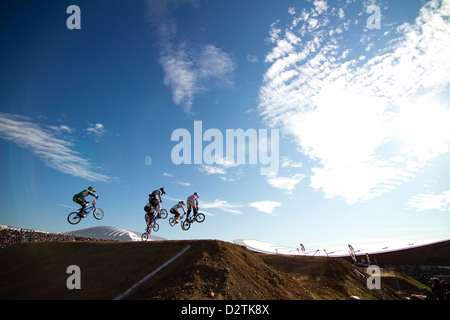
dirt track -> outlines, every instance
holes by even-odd
[[[363,299],[403,299],[400,295],[388,286],[382,286],[381,290],[367,290],[365,277],[361,275],[364,271],[341,259],[318,257],[291,257],[256,254],[238,245],[214,240],[201,241],[168,241],[115,243],[105,242],[58,242],[19,244],[0,251],[0,280],[0,299],[114,299],[190,245],[187,251],[128,294],[124,299],[192,300],[218,299],[235,300],[302,300],[325,299],[347,299],[351,296],[357,296]],[[69,276],[66,272],[69,265],[78,265],[81,271],[81,289],[68,290],[66,283]]]

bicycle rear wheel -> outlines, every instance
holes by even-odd
[[[166,219],[168,215],[168,213],[166,209],[161,209],[160,214],[160,218],[162,219]]]
[[[96,208],[95,210],[94,208],[93,214],[94,218],[98,220],[99,220],[103,219],[104,215],[104,213],[102,209],[98,208]]]
[[[154,222],[152,226],[153,231],[156,232],[159,230],[159,224],[155,222]]]
[[[141,239],[143,241],[147,241],[149,236],[149,233],[146,232],[142,234]]]
[[[74,225],[78,224],[81,220],[81,218],[78,213],[79,212],[73,212],[68,215],[67,219],[70,224]]]

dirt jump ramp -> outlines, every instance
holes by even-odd
[[[331,264],[328,258],[314,259],[315,267],[311,269],[316,272],[322,268],[326,268],[320,274],[308,275],[310,262],[291,258],[285,260],[281,257],[263,257],[235,244],[214,240],[181,241],[127,242],[57,242],[17,244],[0,251],[0,299],[81,300],[144,299],[161,300],[312,300],[320,298],[331,299],[335,298],[344,299],[352,294],[351,290],[370,292],[365,288],[365,279],[361,279],[352,269],[352,265],[344,260]],[[340,278],[331,275],[334,291],[341,287],[335,281],[352,281],[352,288],[338,296],[318,296],[310,281],[319,282],[321,290],[327,286],[326,277],[328,265],[335,267],[339,266]],[[399,298],[394,291],[376,292],[374,299],[395,299]],[[76,272],[68,271],[70,266],[79,268],[78,288],[69,288],[72,278]]]

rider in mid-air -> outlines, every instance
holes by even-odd
[[[146,203],[148,204],[144,207],[144,211],[146,212],[145,216],[145,220],[147,225],[147,230],[151,229],[150,228],[150,224],[152,220],[153,221],[155,217],[156,212],[153,206],[149,203]]]
[[[73,201],[81,206],[79,213],[79,215],[84,217],[85,216],[85,212],[84,211],[88,203],[88,202],[85,198],[90,195],[90,196],[94,196],[97,200],[99,196],[95,194],[95,189],[91,186],[86,189],[78,193],[73,196]]]
[[[161,205],[160,204],[162,201],[161,196],[166,193],[164,188],[163,187],[159,189],[154,191],[150,194],[149,195],[149,203],[155,208],[157,213],[157,217],[160,218],[161,209]]]
[[[187,202],[187,209],[188,207],[187,215],[186,219],[189,219],[189,216],[192,208],[194,211],[194,216],[195,218],[198,212],[198,201],[199,197],[197,192],[194,193],[194,194],[188,197]]]
[[[175,224],[179,223],[178,222],[178,219],[180,215],[179,211],[177,210],[181,208],[183,211],[185,215],[186,213],[186,212],[184,208],[184,204],[186,204],[182,201],[180,201],[170,209],[170,212],[175,215],[174,220]]]

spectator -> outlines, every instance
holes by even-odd
[[[11,228],[0,228],[0,248],[5,248],[17,243],[34,242],[42,242],[65,241],[104,241],[104,240],[92,238],[88,238],[76,236],[59,234],[44,232],[37,231],[28,229],[21,229]]]

